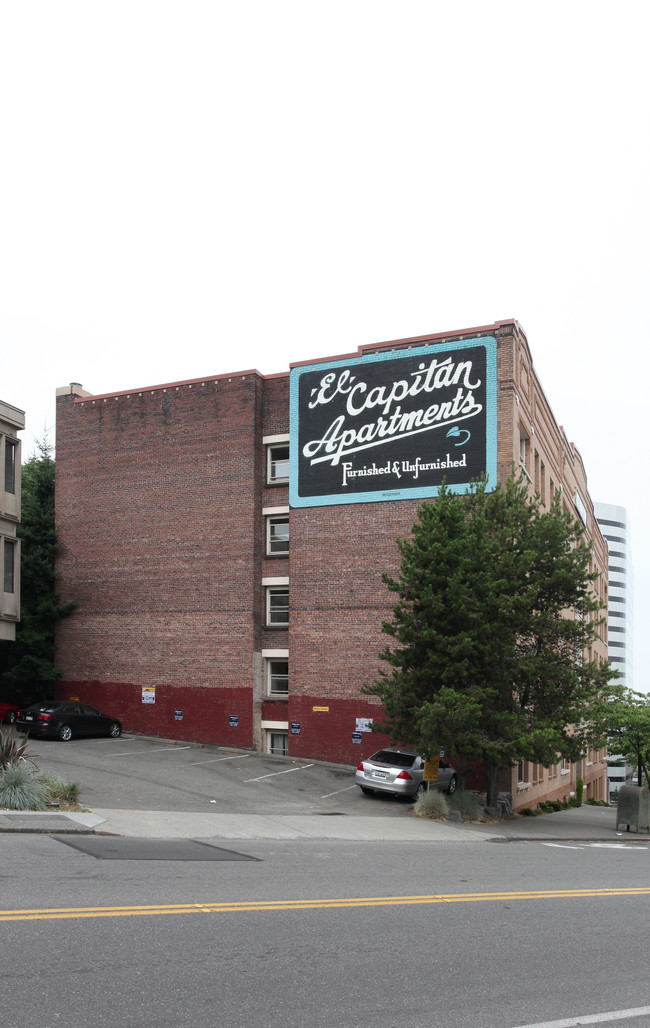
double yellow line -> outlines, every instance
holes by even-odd
[[[471,893],[431,895],[299,900],[258,901],[218,903],[195,903],[142,906],[125,906],[8,910],[0,910],[0,921],[17,921],[170,915],[175,914],[268,912],[319,909],[335,909],[484,902],[496,902],[545,899],[578,899],[598,897],[618,897],[650,895],[650,887],[640,888],[598,889],[538,890],[519,892]]]

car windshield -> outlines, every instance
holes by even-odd
[[[368,759],[373,762],[382,763],[403,768],[411,767],[416,759],[416,755],[412,753],[407,753],[389,750],[383,750],[378,752]]]

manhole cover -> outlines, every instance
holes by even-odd
[[[57,841],[83,852],[98,859],[121,860],[214,861],[257,861],[257,858],[195,840],[183,840],[149,839],[97,836],[79,838],[57,837]]]

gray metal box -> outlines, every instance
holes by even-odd
[[[617,807],[616,828],[625,827],[627,831],[631,830],[637,832],[644,830],[650,832],[650,789],[633,786],[622,786],[619,790],[619,795]]]

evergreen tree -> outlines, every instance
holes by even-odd
[[[495,805],[498,769],[525,759],[548,766],[561,756],[577,760],[588,740],[586,714],[613,674],[608,664],[582,657],[597,636],[599,604],[591,587],[598,575],[590,571],[591,546],[584,543],[582,524],[561,509],[559,499],[545,512],[538,497],[532,498],[525,480],[512,476],[489,493],[483,481],[464,494],[455,494],[443,484],[435,501],[421,505],[410,540],[398,540],[402,568],[398,580],[385,575],[384,582],[399,597],[391,618],[381,629],[394,640],[379,655],[391,667],[365,692],[381,697],[384,712],[375,727],[428,756],[442,748],[461,757],[486,762],[489,805]]]
[[[56,592],[55,558],[56,546],[54,502],[55,464],[50,445],[45,437],[37,442],[37,452],[22,468],[21,522],[17,530],[21,543],[21,619],[16,628],[16,641],[0,643],[0,691],[13,702],[23,703],[52,695],[54,683],[62,676],[54,667],[54,635],[57,622],[72,611],[74,604],[61,604]]]

